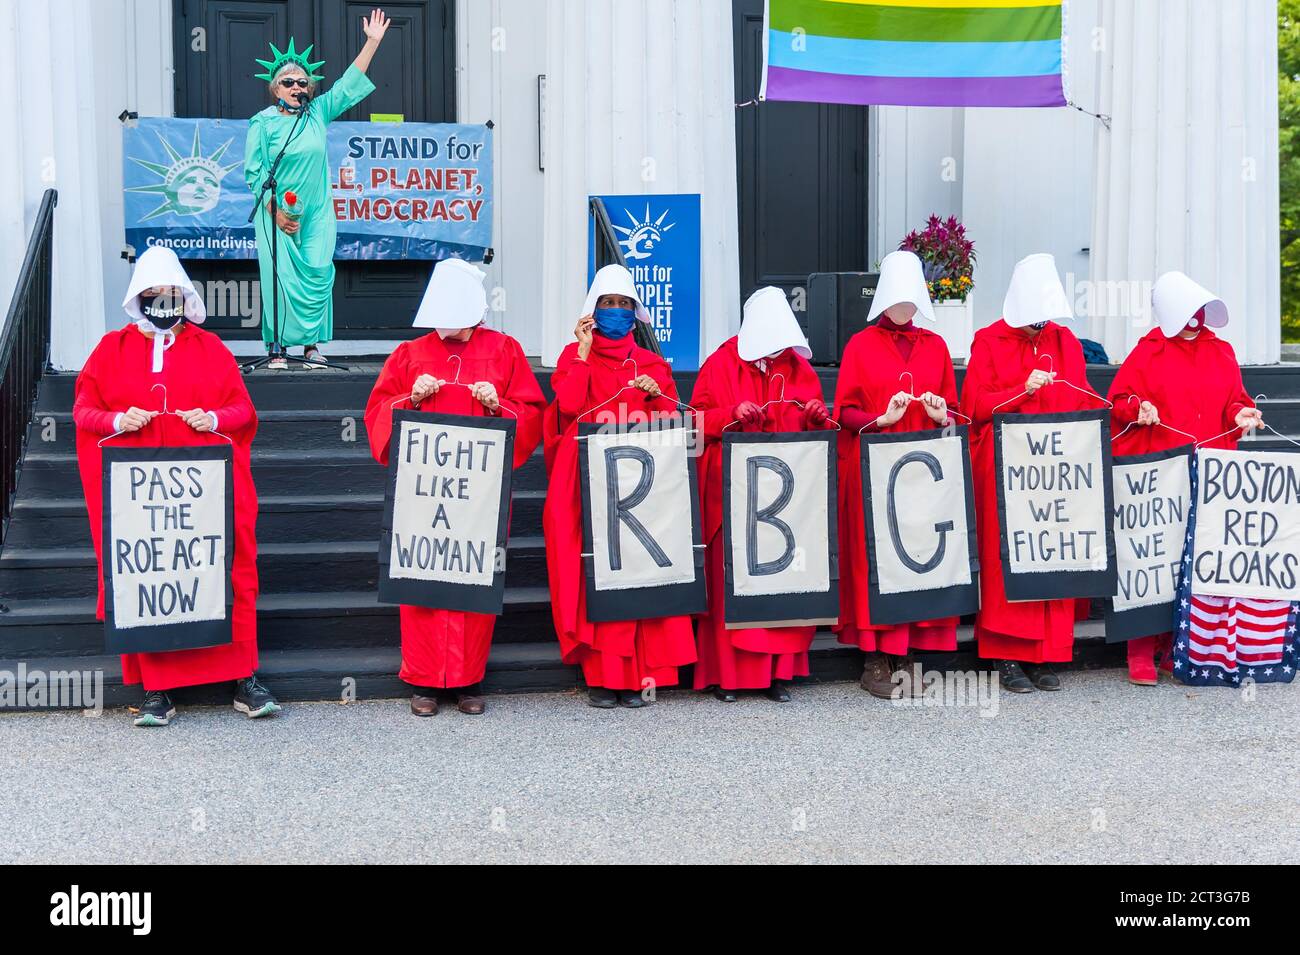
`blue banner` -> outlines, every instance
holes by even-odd
[[[700,363],[700,302],[701,296],[700,253],[701,235],[699,194],[665,194],[657,195],[613,195],[601,196],[642,301],[654,320],[654,331],[663,355],[676,371],[696,371]],[[595,275],[595,217],[590,218],[588,282]]]
[[[338,229],[336,259],[438,259],[453,255],[479,261],[492,243],[493,174],[491,129],[485,125],[335,122],[328,127],[327,149]],[[183,258],[256,258],[253,226],[247,221],[254,199],[243,179],[243,160],[248,121],[149,117],[123,128],[125,241],[139,253],[151,245],[167,245]]]

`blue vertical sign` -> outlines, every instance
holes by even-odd
[[[670,194],[666,195],[601,195],[641,299],[653,318],[654,331],[665,359],[678,371],[697,371],[700,363],[700,194]],[[595,219],[590,224],[588,282],[595,274]]]

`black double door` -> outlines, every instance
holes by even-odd
[[[314,42],[313,60],[324,59],[325,87],[337,79],[364,43],[360,22],[377,4],[347,0],[174,0],[175,114],[184,117],[248,118],[269,104],[266,82],[254,78],[257,58],[268,59],[271,41],[281,50],[292,36],[300,47]],[[446,122],[455,121],[453,0],[390,0],[381,5],[393,22],[368,72],[377,89],[341,119],[366,121],[372,113],[401,114],[407,121]],[[334,298],[336,339],[376,339],[412,337],[411,320],[427,283],[431,262],[413,261],[338,261]],[[256,262],[197,260],[185,263],[195,281],[255,280]],[[207,323],[228,338],[260,338],[259,325],[246,326],[237,315],[214,315]]]
[[[867,107],[778,102],[765,102],[736,109],[740,272],[740,293],[743,299],[758,287],[772,285],[784,288],[788,294],[806,285],[808,275],[815,272],[860,271],[869,269],[867,246]],[[735,87],[738,103],[755,100],[760,87],[763,57],[763,0],[733,0]]]

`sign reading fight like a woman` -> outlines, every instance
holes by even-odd
[[[962,426],[949,429],[863,435],[860,441],[864,513],[867,523],[868,597],[871,621],[878,624],[898,624],[973,613],[979,608],[978,559],[968,428]]]
[[[1196,522],[1190,568],[1192,594],[1288,601],[1300,600],[1300,453],[1283,451],[1239,451],[1204,449],[1197,451]]]
[[[1183,550],[1191,502],[1190,465],[1192,445],[1140,455],[1116,457],[1113,462],[1114,520],[1118,590],[1106,609],[1105,625],[1107,642],[1119,642],[1169,630],[1174,616],[1176,595],[1183,564]]]
[[[1007,600],[1018,601],[1113,596],[1117,581],[1112,519],[1113,501],[1108,409],[1088,411],[1029,414],[995,414],[994,422],[997,498],[1002,566]]]
[[[836,507],[836,431],[788,433],[727,433],[723,436],[722,486],[725,584],[724,617],[726,625],[763,626],[826,624],[838,622],[839,586]]]
[[[394,412],[383,530],[379,549],[379,598],[381,602],[498,615],[503,607],[505,567],[515,427],[514,419],[399,410]]]
[[[102,553],[106,650],[117,653],[160,652],[226,644],[232,641],[231,612],[234,600],[230,576],[234,552],[233,457],[230,445],[181,447],[104,447],[103,452],[103,520]]]
[[[580,479],[583,514],[583,562],[586,580],[586,614],[594,622],[634,620],[700,613],[707,608],[696,458],[691,452],[692,431],[674,419],[657,419],[646,423],[622,425],[580,423],[578,428]]]

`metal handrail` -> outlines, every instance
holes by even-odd
[[[57,202],[57,190],[47,189],[43,195],[9,307],[0,330],[0,545],[4,539],[12,512],[21,463],[26,449],[28,425],[32,416],[41,377],[50,367],[53,212]]]
[[[608,264],[618,264],[626,267],[626,260],[602,199],[597,196],[592,196],[589,203],[589,213],[594,221],[595,249],[595,265],[596,271]],[[633,330],[634,340],[638,345],[662,356],[662,351],[652,328],[642,322],[636,322]]]

